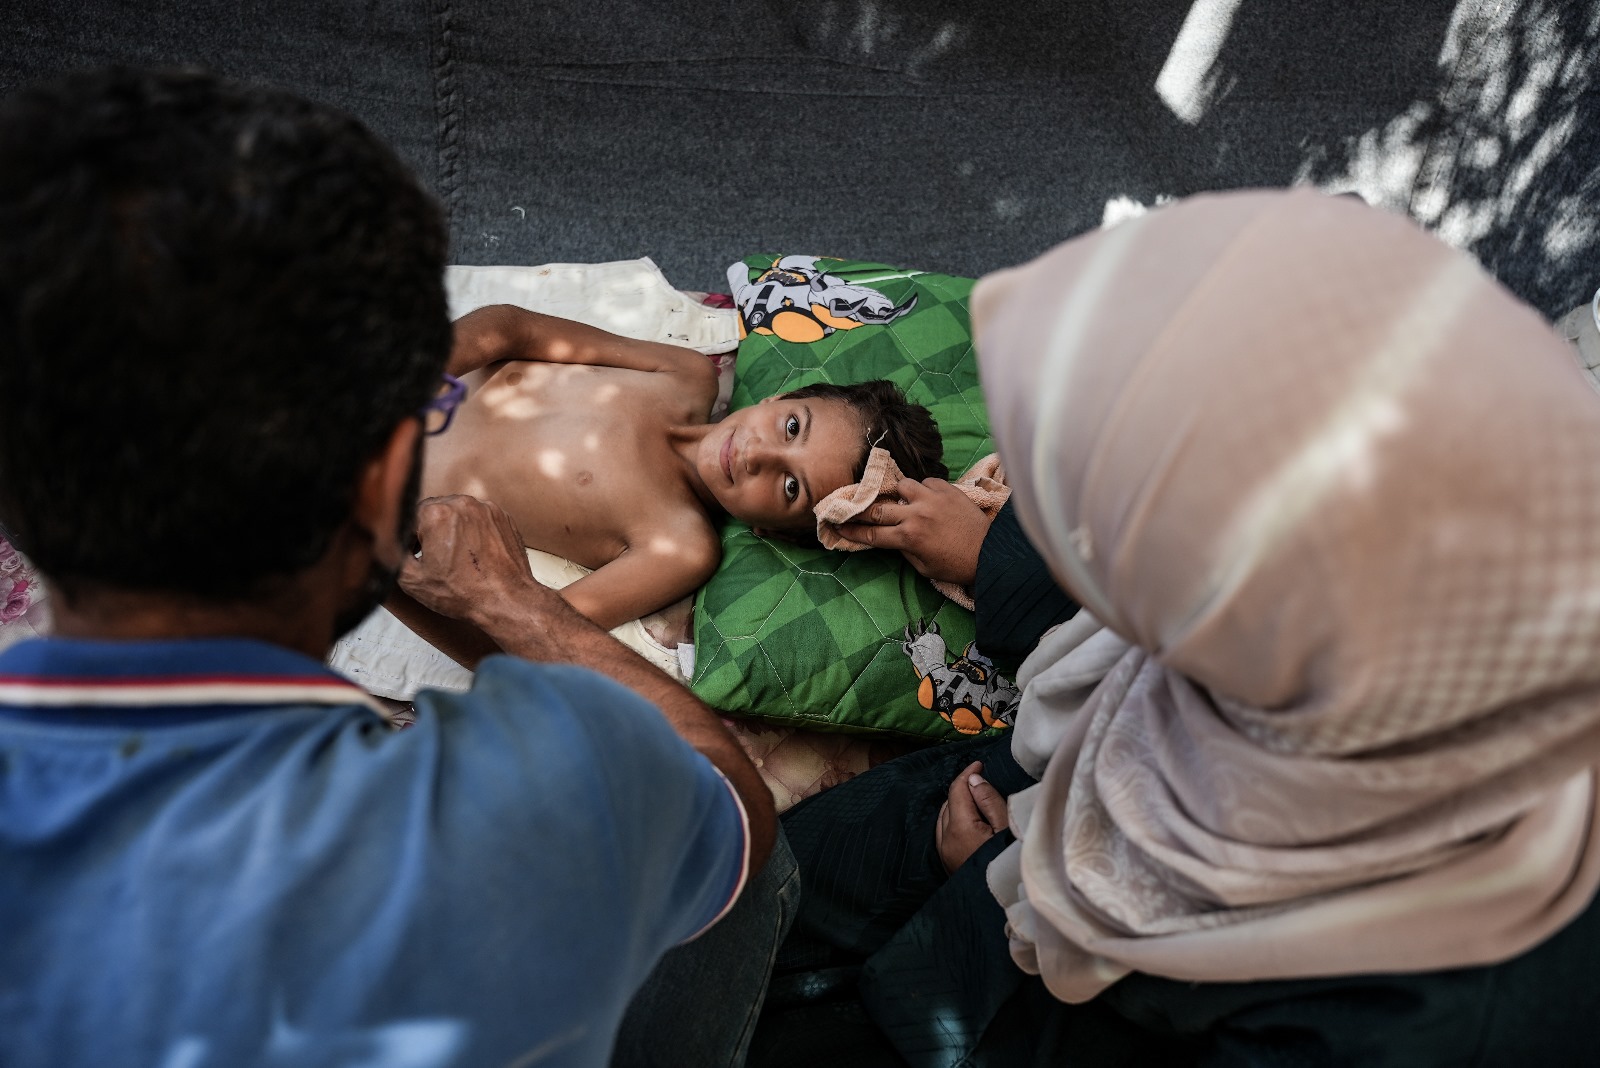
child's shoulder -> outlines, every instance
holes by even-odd
[[[653,535],[663,554],[674,560],[681,572],[692,572],[707,579],[714,570],[721,559],[721,541],[719,532],[708,513],[695,497],[691,496],[677,507],[663,513]]]
[[[648,505],[641,506],[635,514],[627,538],[629,546],[653,543],[655,547],[668,552],[712,557],[713,565],[720,556],[720,532],[711,515],[692,492],[686,486],[682,492],[661,493]]]

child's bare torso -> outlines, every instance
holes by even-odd
[[[681,379],[674,375],[615,367],[509,360],[464,376],[470,392],[447,432],[426,442],[422,495],[466,494],[493,501],[508,512],[528,545],[597,569],[611,562],[641,539],[681,528],[687,520],[709,531],[710,522],[668,440],[668,427],[706,423],[710,401],[686,394]]]

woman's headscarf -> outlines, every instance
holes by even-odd
[[[1064,244],[1028,265],[984,278],[973,295],[974,330],[993,424],[1024,528],[1086,613],[1049,636],[1024,666],[1015,752],[1041,782],[1011,803],[1020,841],[990,867],[990,884],[1007,908],[1015,958],[1065,1001],[1085,1001],[1131,970],[1210,981],[1437,969],[1506,960],[1551,935],[1585,907],[1600,882],[1595,764],[1600,763],[1600,400],[1555,332],[1472,261],[1405,221],[1349,200],[1302,191],[1201,196]]]

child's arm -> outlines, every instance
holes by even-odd
[[[606,630],[660,610],[685,598],[709,580],[720,557],[720,548],[713,537],[704,545],[676,552],[627,551],[616,560],[557,591],[567,603]],[[463,666],[474,671],[483,657],[502,651],[499,645],[471,624],[437,614],[397,588],[386,599],[384,606],[412,631]]]
[[[616,559],[557,591],[569,605],[606,630],[665,608],[684,599],[710,579],[720,559],[720,544],[714,532],[703,524],[684,521],[677,532],[648,535],[637,547],[631,546]],[[458,663],[474,671],[482,658],[502,650],[499,645],[471,624],[437,614],[397,588],[391,592],[384,605],[407,627]]]
[[[502,360],[527,360],[553,363],[599,365],[653,372],[662,371],[699,377],[714,385],[716,372],[709,359],[691,348],[622,337],[585,324],[508,305],[491,305],[469,313],[455,321],[455,339],[447,371],[457,377]]]
[[[658,531],[632,545],[617,558],[558,591],[569,604],[602,627],[610,629],[670,605],[691,594],[709,580],[720,559],[720,545],[714,532],[705,526],[684,524],[677,532]]]

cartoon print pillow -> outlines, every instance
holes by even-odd
[[[742,523],[730,522],[722,529],[723,561],[696,601],[694,691],[716,709],[814,729],[889,733],[944,740],[1009,726],[1017,691],[973,645],[973,615],[941,596],[895,552],[838,553],[756,536]],[[847,383],[886,377],[931,410],[941,429],[946,465],[957,475],[993,450],[971,342],[968,308],[972,280],[862,262],[793,255],[751,257],[729,268],[729,282],[745,334],[739,348],[731,407],[745,407],[767,396],[819,381]]]

